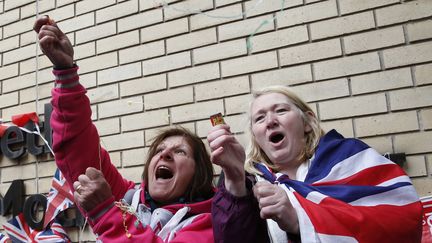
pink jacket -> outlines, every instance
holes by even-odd
[[[104,242],[213,242],[213,235],[210,210],[211,210],[211,199],[204,201],[185,205],[177,204],[162,207],[173,214],[177,213],[181,209],[187,206],[189,211],[182,221],[188,220],[188,223],[176,227],[175,231],[169,232],[168,236],[161,236],[161,226],[154,228],[135,224],[136,217],[127,213],[123,220],[123,212],[116,206],[109,207],[115,202],[122,199],[127,191],[135,186],[134,182],[124,179],[111,162],[108,152],[99,146],[99,135],[91,119],[91,111],[89,99],[85,94],[87,90],[79,82],[79,78],[77,73],[78,67],[66,70],[54,70],[56,87],[52,91],[52,98],[53,112],[51,118],[51,125],[54,132],[53,137],[53,148],[57,165],[71,186],[77,179],[79,175],[85,173],[86,168],[91,167],[101,169],[112,190],[113,197],[88,213],[82,212],[87,216],[92,217],[97,214],[96,220],[90,222],[94,232]],[[132,237],[128,238],[123,224],[124,220]],[[144,193],[141,192],[140,201],[145,204]]]

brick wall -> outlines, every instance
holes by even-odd
[[[139,182],[149,140],[159,128],[180,123],[205,138],[210,127],[209,116],[221,111],[244,144],[248,140],[243,133],[245,126],[245,112],[251,91],[267,85],[279,84],[292,86],[316,111],[325,129],[337,128],[344,136],[360,138],[380,152],[407,153],[407,162],[404,168],[411,177],[421,197],[432,193],[432,0],[266,0],[262,1],[220,0],[126,0],[85,1],[70,0],[2,0],[0,5],[0,110],[3,121],[9,122],[12,115],[38,110],[42,114],[44,104],[49,102],[52,79],[50,61],[37,50],[32,26],[37,12],[50,15],[67,34],[75,47],[75,58],[80,68],[81,80],[89,90],[94,120],[102,136],[102,140],[123,175]],[[26,155],[18,163],[1,156],[0,169],[0,191],[3,196],[13,179],[25,179],[26,194],[45,193],[49,190],[52,175],[56,168],[52,158]],[[80,239],[95,239],[87,230]],[[79,232],[72,230],[71,234],[77,241]]]

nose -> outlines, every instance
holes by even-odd
[[[171,161],[173,158],[172,153],[171,155],[171,150],[169,149],[164,149],[160,154],[160,159],[163,159],[167,161]]]
[[[278,124],[278,122],[275,114],[273,113],[268,113],[266,117],[266,124],[267,128],[271,128],[277,126]]]

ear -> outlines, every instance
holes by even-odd
[[[306,111],[305,113],[304,111],[305,118],[304,125],[304,129],[305,133],[310,133],[308,132],[312,131],[312,128],[310,124],[311,124],[311,121],[316,120],[316,118],[315,114],[311,111]]]

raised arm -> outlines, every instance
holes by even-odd
[[[207,137],[211,151],[211,159],[213,163],[222,167],[224,174],[225,189],[236,197],[246,196],[245,177],[244,165],[245,159],[245,152],[243,146],[239,143],[235,137],[230,131],[229,125],[223,124],[214,127],[209,133]]]
[[[244,168],[245,154],[244,149],[230,131],[230,127],[224,124],[216,126],[210,131],[207,138],[212,152],[211,155],[212,162],[222,167],[224,174],[224,179],[213,199],[212,208],[213,231],[216,242],[268,242],[267,230],[265,221],[260,218],[258,203],[252,192],[252,181],[246,178]]]
[[[68,38],[58,27],[56,23],[47,16],[43,16],[35,21],[34,30],[38,33],[38,37],[42,51],[51,61],[54,65],[55,87],[52,91],[52,98],[53,112],[51,118],[51,124],[53,131],[53,148],[57,165],[64,175],[73,191],[72,185],[78,179],[79,175],[84,174],[88,167],[93,167],[102,171],[105,178],[111,186],[113,194],[117,200],[121,198],[129,187],[133,186],[133,183],[124,180],[116,169],[111,163],[108,153],[100,147],[99,138],[96,128],[92,122],[90,103],[84,87],[79,83],[78,68],[73,62],[73,48]]]

